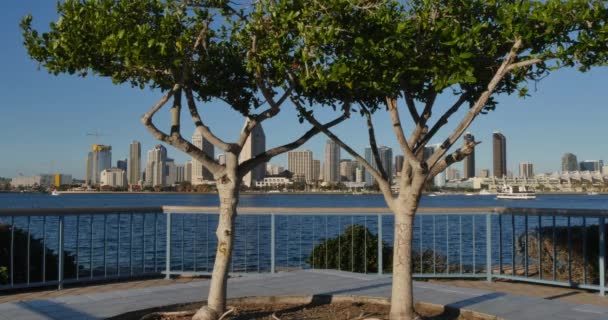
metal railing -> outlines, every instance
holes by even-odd
[[[0,290],[39,286],[62,285],[68,283],[162,275],[209,275],[212,270],[217,242],[215,232],[218,222],[217,207],[180,207],[64,209],[0,209],[0,237],[6,240],[0,253],[0,268],[4,267],[4,280],[0,269]],[[518,209],[504,208],[420,208],[415,220],[413,248],[414,276],[418,278],[468,278],[503,279],[597,290],[603,295],[605,291],[606,211],[596,210]],[[232,273],[271,272],[295,269],[316,268],[383,274],[391,271],[394,218],[385,208],[239,208],[235,232],[236,238],[230,269]]]

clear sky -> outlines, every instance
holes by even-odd
[[[0,4],[0,40],[2,44],[0,66],[0,176],[12,177],[20,173],[27,175],[54,171],[72,174],[76,178],[84,178],[86,155],[93,143],[110,144],[113,148],[113,162],[127,157],[129,143],[133,140],[141,140],[143,157],[157,143],[138,120],[160,98],[162,93],[113,85],[109,79],[50,75],[27,57],[18,25],[22,15],[33,13],[35,26],[44,30],[50,21],[56,19],[55,1],[5,0]],[[567,151],[577,155],[579,160],[594,159],[608,160],[608,86],[608,68],[599,68],[582,75],[574,70],[560,70],[530,89],[532,98],[499,97],[500,105],[496,111],[476,119],[470,130],[481,143],[476,150],[477,171],[483,168],[491,168],[491,136],[493,131],[501,131],[507,138],[507,154],[508,168],[517,174],[519,162],[530,161],[534,163],[535,173],[560,170],[561,155]],[[243,118],[217,102],[202,106],[201,111],[209,126],[228,141],[235,138],[243,123]],[[289,106],[280,116],[264,125],[268,147],[286,143],[309,128],[299,123]],[[336,132],[360,152],[368,145],[365,124],[361,119],[354,119],[336,128]],[[386,113],[379,113],[375,120],[379,143],[392,147],[395,155],[400,153]],[[303,147],[314,151],[315,159],[323,159],[325,137],[317,136]],[[189,159],[179,151],[168,147],[169,155],[180,164]],[[444,138],[463,114],[459,113],[439,135]],[[160,126],[166,128],[168,110],[156,119]],[[453,97],[444,96],[438,101],[444,105],[436,114],[445,109]],[[190,137],[194,127],[188,124],[183,127],[183,136]],[[408,131],[412,129],[404,110],[401,115]],[[271,162],[286,165],[286,156],[282,155]],[[105,134],[98,138],[86,134],[95,131]],[[322,116],[326,117],[332,114],[327,110]],[[462,170],[462,164],[456,164],[455,168]],[[342,158],[350,158],[342,151]],[[182,119],[187,122],[186,114]]]

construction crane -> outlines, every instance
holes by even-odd
[[[108,136],[105,134],[101,133],[97,130],[96,130],[92,132],[87,132],[86,135],[89,136],[94,136],[95,138],[95,143],[98,144],[99,144],[99,137],[104,136]]]

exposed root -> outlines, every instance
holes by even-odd
[[[198,310],[194,315],[192,319],[193,320],[214,320],[219,319],[219,315],[216,311],[212,309],[207,306],[204,306]]]
[[[271,315],[273,320],[282,320],[280,318],[276,316],[276,313],[274,313]]]
[[[229,315],[235,312],[237,308],[233,307],[231,308],[223,314],[222,315],[218,320],[223,320]]]
[[[158,317],[162,318],[167,317],[172,317],[170,316],[176,317],[191,316],[195,314],[195,312],[193,311],[178,311],[176,312],[156,312],[148,314],[140,318],[140,320],[147,320],[152,319]]]

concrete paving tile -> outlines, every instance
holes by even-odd
[[[573,310],[578,311],[585,312],[589,313],[602,314],[608,315],[608,309],[607,307],[603,307],[590,305],[579,305],[575,307],[574,306]]]

